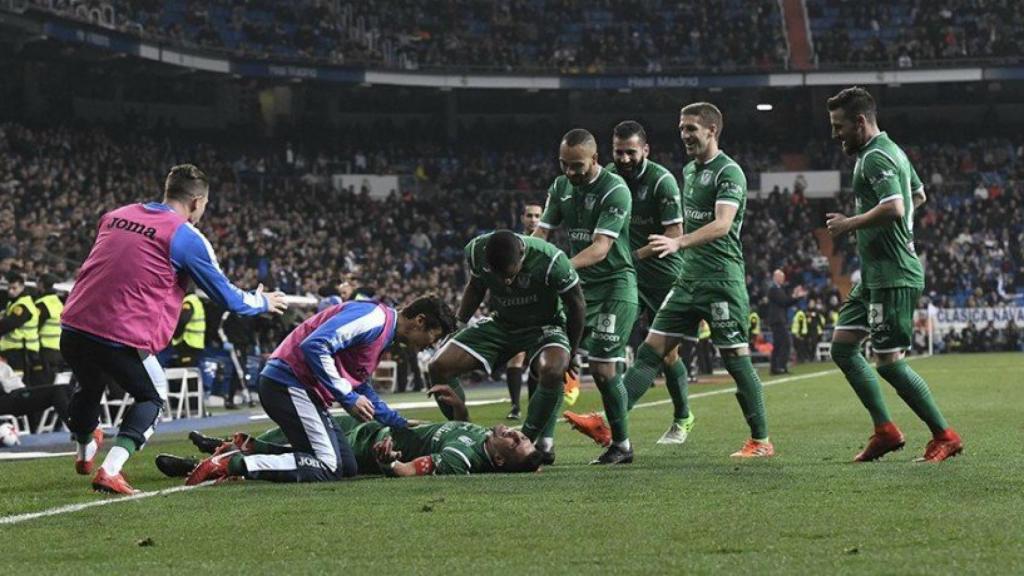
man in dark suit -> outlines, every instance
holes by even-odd
[[[790,294],[785,288],[785,274],[782,270],[778,269],[773,272],[773,281],[768,293],[769,302],[767,319],[773,336],[773,346],[771,358],[771,374],[775,375],[788,373],[787,365],[790,355],[790,333],[788,323],[788,308],[794,304],[805,295],[805,291],[800,287],[795,288]]]

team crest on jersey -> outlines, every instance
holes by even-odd
[[[597,319],[595,329],[596,331],[604,333],[615,333],[616,318],[615,314],[602,313],[597,315]]]
[[[711,311],[712,321],[726,321],[730,318],[728,302],[713,302],[711,305]]]
[[[519,274],[516,278],[516,284],[518,288],[523,289],[527,288],[530,283],[530,279],[529,275],[525,274]]]
[[[712,179],[712,175],[710,171],[706,170],[701,173],[700,181],[702,185],[706,185],[710,184]]]
[[[648,188],[647,186],[643,186],[638,190],[637,195],[637,199],[642,201],[646,199],[648,192]]]
[[[592,210],[596,202],[596,196],[592,195],[587,195],[585,198],[585,206],[586,210]]]
[[[466,446],[468,447],[472,447],[474,445],[474,441],[469,437],[464,435],[462,435],[458,437],[458,441],[462,443]]]

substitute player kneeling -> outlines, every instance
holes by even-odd
[[[396,340],[416,351],[433,344],[454,329],[454,317],[448,306],[439,298],[431,296],[418,299],[400,311],[372,301],[353,301],[330,307],[303,322],[278,346],[260,376],[259,391],[261,404],[269,417],[282,428],[290,446],[275,454],[256,454],[247,456],[236,450],[227,450],[201,462],[189,476],[185,484],[191,485],[228,476],[242,476],[248,479],[278,482],[309,482],[334,481],[356,475],[358,467],[350,445],[330,417],[328,409],[336,400],[352,416],[362,421],[376,420],[391,427],[405,427],[408,423],[377,396],[368,380],[378,365],[382,352]]]

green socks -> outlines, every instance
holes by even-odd
[[[759,440],[768,439],[766,412],[764,403],[762,385],[749,356],[724,356],[723,360],[727,371],[736,383],[737,389],[736,397],[751,431],[751,438]]]
[[[628,397],[622,375],[617,375],[601,384],[598,380],[598,387],[601,393],[603,403],[607,420],[612,433],[613,442],[620,443],[628,440]]]
[[[242,454],[235,454],[230,459],[228,463],[228,473],[233,476],[244,476],[247,472],[247,468]]]
[[[138,447],[136,446],[135,441],[129,438],[122,436],[117,436],[115,439],[114,446],[122,448],[127,451],[129,455],[133,454],[137,451]]]
[[[891,417],[883,398],[880,385],[873,369],[861,352],[860,344],[854,343],[844,343],[834,342],[831,347],[831,355],[834,362],[841,370],[864,406],[869,412],[876,427],[892,421]],[[900,388],[886,375],[887,380],[895,387]],[[882,373],[881,366],[878,373]],[[924,390],[927,394],[927,385]]]
[[[534,442],[541,438],[548,438],[553,437],[553,432],[557,417],[557,411],[563,397],[563,390],[559,388],[550,388],[546,386],[538,386],[529,401],[527,415],[521,431]]]
[[[666,387],[672,400],[673,406],[673,417],[676,422],[683,420],[689,417],[688,399],[688,375],[686,367],[682,360],[677,360],[673,364],[664,368],[666,383]]]
[[[878,373],[895,388],[898,394],[920,419],[925,422],[935,436],[947,428],[948,424],[934,401],[929,388],[924,379],[911,368],[904,359],[892,363],[878,366]]]
[[[647,392],[658,373],[662,370],[663,363],[662,359],[652,347],[645,343],[640,346],[637,352],[634,364],[626,372],[622,378],[627,396],[627,409],[631,410],[638,400]]]
[[[448,384],[461,400],[465,401],[465,393],[458,379],[459,378],[452,378],[444,384]],[[435,398],[437,405],[448,421],[454,419],[454,410],[448,405],[441,402]]]

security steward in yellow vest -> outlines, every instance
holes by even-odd
[[[749,320],[748,324],[749,328],[748,337],[748,341],[752,346],[761,334],[761,322],[759,314],[755,311],[749,313]]]
[[[40,278],[38,294],[34,301],[39,312],[39,324],[40,358],[44,368],[44,375],[43,379],[45,384],[53,384],[56,374],[66,369],[66,365],[60,352],[61,316],[64,304],[54,290],[53,286],[57,279],[53,274],[45,274]]]
[[[791,327],[791,333],[795,342],[799,361],[803,362],[808,361],[806,353],[808,333],[808,321],[806,312],[801,309],[797,309],[792,320]]]
[[[27,386],[35,386],[43,384],[44,371],[39,355],[40,348],[39,331],[39,312],[31,296],[26,290],[24,277],[16,272],[7,276],[9,298],[4,315],[0,320],[0,353],[14,370],[22,372],[22,379]]]
[[[178,365],[184,367],[193,367],[197,365],[199,355],[205,347],[205,338],[206,326],[204,305],[198,296],[194,293],[190,293],[184,298],[180,315],[172,340],[172,344],[178,357]]]

